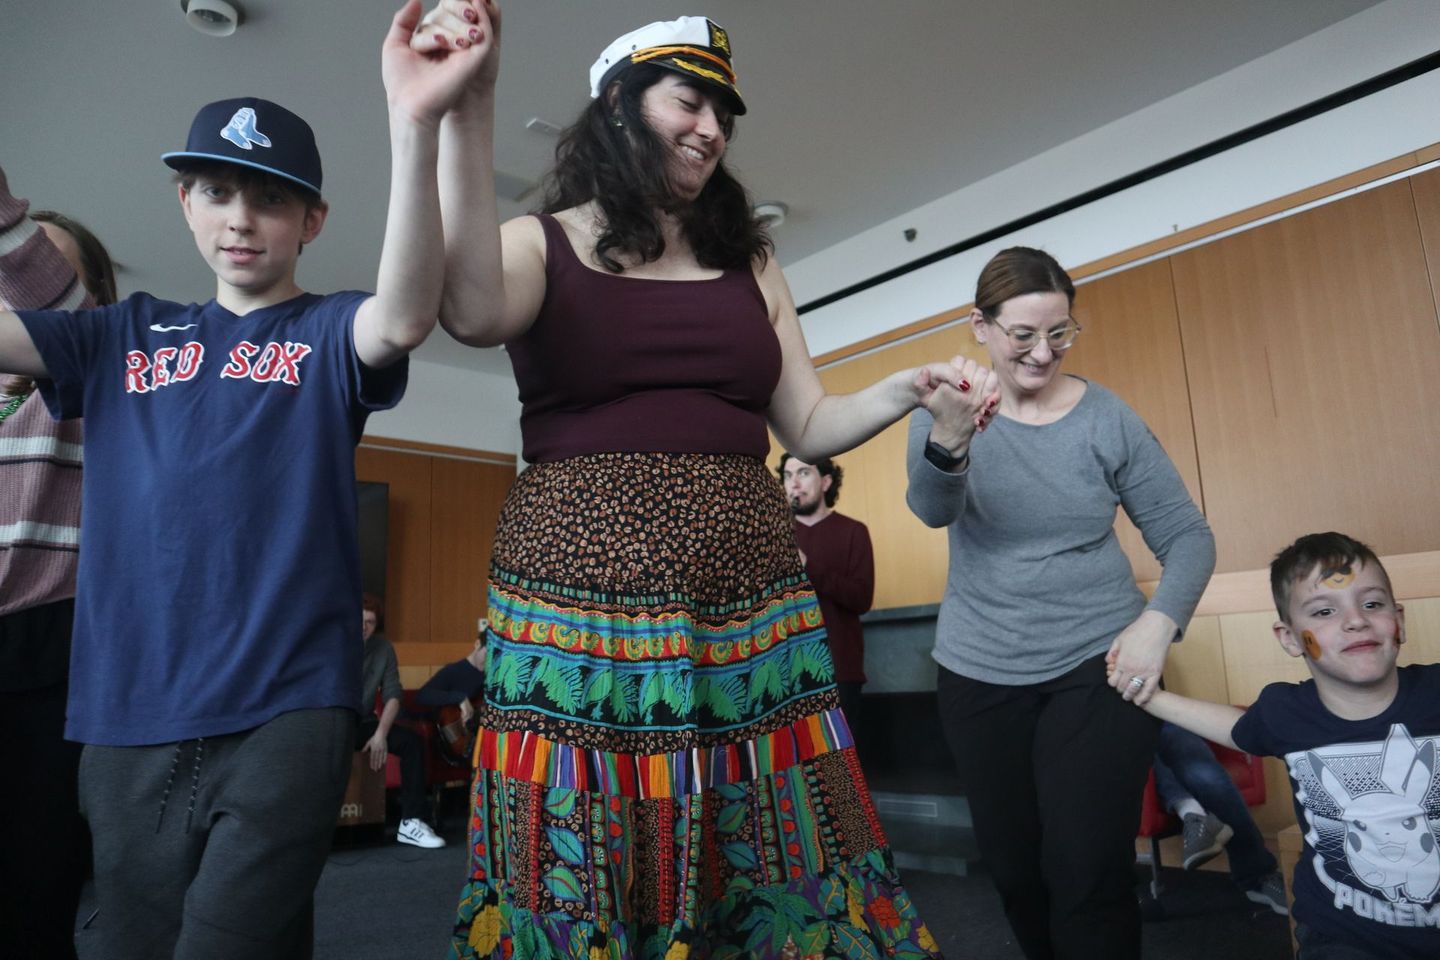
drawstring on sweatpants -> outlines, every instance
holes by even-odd
[[[186,833],[190,831],[193,819],[198,792],[201,765],[203,761],[203,751],[204,737],[196,739],[192,766],[191,787],[187,812]],[[159,833],[172,788],[181,758],[184,741],[177,740],[171,766],[158,811],[155,832]]]
[[[200,772],[204,754],[204,737],[197,739],[196,744],[194,763],[192,773],[192,784],[187,812],[186,833],[190,831],[194,813],[198,791]]]

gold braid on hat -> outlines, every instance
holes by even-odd
[[[660,57],[673,54],[680,54],[699,57],[712,62],[721,68],[726,78],[732,85],[736,83],[736,76],[733,69],[723,58],[704,50],[691,46],[681,46],[652,47],[631,55],[631,62],[636,64]]]

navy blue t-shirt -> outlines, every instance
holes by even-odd
[[[1337,717],[1322,705],[1313,681],[1269,684],[1231,732],[1235,743],[1249,753],[1282,757],[1288,766],[1297,821],[1304,832],[1304,850],[1294,876],[1295,919],[1328,939],[1353,945],[1369,954],[1390,958],[1440,957],[1440,758],[1440,665],[1400,667],[1398,694],[1389,709],[1369,720],[1349,721]]]
[[[137,294],[116,305],[75,313],[48,311],[19,313],[53,379],[39,387],[54,416],[86,418],[82,537],[66,733],[68,739],[104,745],[145,745],[247,730],[294,708],[359,707],[361,612],[354,449],[370,411],[394,406],[405,392],[407,360],[378,371],[363,367],[353,348],[353,317],[367,293],[345,292],[323,297],[307,294],[239,317],[215,303],[180,305]]]

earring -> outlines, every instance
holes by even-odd
[[[623,119],[617,114],[610,117],[609,122],[612,127],[619,129],[624,127]]]

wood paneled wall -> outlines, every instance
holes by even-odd
[[[1342,529],[1364,539],[1382,554],[1419,552],[1440,547],[1440,511],[1435,510],[1435,469],[1440,463],[1440,337],[1411,181],[1403,180],[1170,257],[1182,329],[1208,517],[1216,535],[1220,571],[1259,567],[1296,536],[1317,529]],[[1440,172],[1417,177],[1428,184]]]
[[[468,653],[474,640],[476,619],[486,613],[486,579],[497,518],[515,474],[513,457],[476,451],[465,451],[498,463],[418,449],[362,446],[355,453],[358,479],[389,483],[389,525],[385,633],[394,642],[406,686],[417,686],[435,668]]]
[[[1105,384],[1132,405],[1160,439],[1216,533],[1219,573],[1263,568],[1276,551],[1304,532],[1337,528],[1364,539],[1382,555],[1440,550],[1440,511],[1433,506],[1440,461],[1440,169],[1401,180],[1081,285],[1074,312],[1084,328],[1064,369]],[[839,509],[869,524],[877,556],[877,608],[939,602],[947,565],[945,537],[914,520],[905,505],[904,422],[837,460],[847,471]],[[896,369],[960,353],[983,359],[967,324],[959,323],[829,367],[820,376],[831,391],[852,391]],[[1160,569],[1123,516],[1119,532],[1139,581],[1157,578]]]

